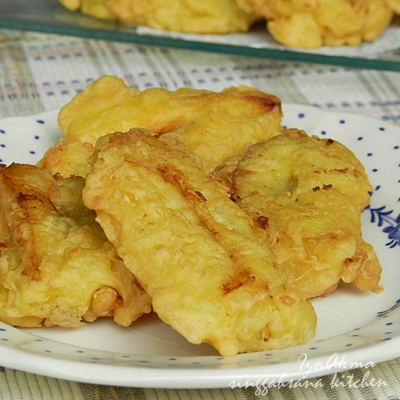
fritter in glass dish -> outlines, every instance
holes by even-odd
[[[393,18],[395,10],[399,10],[398,0],[237,0],[238,4],[246,11],[255,13],[266,19],[267,29],[276,41],[286,46],[313,49],[325,46],[334,47],[344,45],[357,46],[364,42],[370,42],[376,39],[388,26]]]
[[[237,5],[235,0],[206,0],[202,1],[184,0],[59,0],[60,3],[68,9],[74,11],[79,10],[84,14],[103,20],[116,20],[125,24],[138,24],[157,29],[199,34],[210,33],[220,34],[247,31],[256,19],[254,14],[246,12]]]

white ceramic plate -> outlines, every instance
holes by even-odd
[[[327,112],[313,107],[301,105],[284,105],[285,126],[304,129],[309,133],[338,140],[353,150],[365,166],[374,189],[370,206],[362,213],[363,235],[373,245],[383,265],[382,285],[386,288],[381,294],[363,293],[351,287],[341,287],[328,298],[313,301],[318,317],[317,337],[305,345],[276,351],[247,354],[226,358],[221,357],[208,345],[191,345],[170,328],[153,316],[146,316],[128,328],[121,328],[107,319],[72,330],[58,328],[18,329],[0,323],[0,362],[3,366],[53,377],[90,383],[139,387],[168,388],[205,388],[265,385],[311,378],[373,364],[400,356],[400,128],[372,118],[351,114]],[[56,121],[58,109],[35,116],[0,119],[0,160],[6,164],[13,162],[35,163],[47,148],[61,136]]]

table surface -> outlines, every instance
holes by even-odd
[[[105,74],[121,77],[129,85],[142,90],[151,87],[162,87],[172,90],[183,86],[218,91],[228,86],[247,85],[278,95],[284,103],[311,104],[326,110],[342,111],[368,115],[400,126],[400,72],[354,69],[336,66],[279,61],[174,49],[161,48],[91,39],[2,29],[0,35],[0,117],[27,115],[61,107],[89,83]],[[267,394],[257,393],[254,388],[183,390],[114,387],[67,381],[4,368],[0,368],[0,399],[165,399],[256,399],[260,398],[277,399],[397,399],[400,395],[400,358],[378,364],[369,369],[370,376],[384,381],[386,385],[358,387],[331,387],[332,376],[324,376],[324,390],[313,387],[304,388],[272,387]],[[361,371],[353,370],[351,374],[360,375]]]

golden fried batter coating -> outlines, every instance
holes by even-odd
[[[108,0],[58,0],[64,7],[72,11],[81,10],[82,14],[86,15],[103,20],[116,20],[117,17],[108,6]]]
[[[395,13],[400,14],[400,0],[387,0],[387,1],[389,5],[394,11]]]
[[[314,49],[324,46],[334,47],[344,45],[356,46],[376,39],[385,30],[392,20],[395,13],[400,14],[400,0],[394,0],[210,0],[199,2],[188,0],[58,0],[63,6],[73,11],[80,10],[84,14],[105,20],[116,20],[122,23],[143,25],[153,28],[188,33],[217,33],[248,32],[256,20],[265,20],[267,29],[277,42],[283,45],[292,47]]]
[[[84,14],[100,19],[111,20],[117,20],[122,23],[129,24],[137,24],[152,27],[150,28],[198,34],[211,33],[217,34],[247,31],[256,19],[254,14],[245,12],[237,5],[235,0],[205,0],[201,1],[185,0],[58,0],[63,6],[73,11],[80,10]]]
[[[48,326],[77,327],[85,321],[93,321],[99,317],[110,316],[120,325],[128,326],[143,313],[151,311],[150,299],[117,255],[115,249],[105,236],[101,228],[95,220],[95,213],[84,206],[82,200],[83,178],[76,177],[64,179],[52,176],[49,172],[31,165],[13,164],[8,167],[1,166],[0,176],[0,320],[9,324],[22,327]]]
[[[325,45],[332,47],[343,45],[357,46],[362,42],[374,41],[390,23],[392,19],[397,0],[237,0],[238,4],[248,12],[254,12],[264,17],[267,21],[267,29],[275,39],[283,45],[302,48],[318,48]]]
[[[133,23],[148,26],[152,28],[189,33],[217,33],[246,32],[256,19],[254,14],[245,12],[237,5],[235,0],[205,0],[201,1],[185,0],[113,0],[108,2],[108,7],[118,18],[122,23]]]
[[[118,133],[101,138],[91,159],[92,169],[88,175],[83,194],[85,204],[96,211],[98,221],[126,264],[152,298],[153,308],[162,320],[171,325],[189,341],[196,344],[204,342],[212,344],[223,355],[277,348],[303,343],[314,335],[316,319],[312,306],[304,299],[299,300],[285,289],[280,274],[275,270],[270,252],[265,244],[264,232],[255,225],[250,217],[229,198],[228,188],[208,175],[201,169],[198,157],[193,153],[183,149],[175,139],[165,136],[158,137],[147,131],[137,129],[124,133]]]
[[[87,160],[93,151],[96,140],[103,135],[138,127],[148,129],[159,135],[167,134],[183,141],[189,150],[196,152],[202,158],[205,171],[212,171],[214,167],[228,157],[239,154],[244,146],[267,138],[280,132],[282,113],[280,100],[275,96],[244,86],[228,88],[220,92],[182,88],[172,92],[158,87],[141,91],[129,87],[120,79],[109,76],[104,76],[86,87],[84,91],[74,97],[60,112],[58,121],[64,136],[55,146],[48,150],[38,165],[66,177],[72,175],[85,176],[89,167]]]
[[[334,140],[310,137],[301,131],[288,130],[286,135],[280,135],[249,147],[240,158],[217,168],[214,174],[230,184],[232,197],[237,204],[253,216],[254,221],[264,228],[268,235],[271,247],[278,260],[278,264],[286,274],[286,285],[301,295],[309,298],[327,294],[336,288],[340,280],[348,283],[353,282],[359,289],[377,291],[381,289],[379,285],[381,267],[372,246],[362,240],[360,214],[369,201],[369,193],[372,189],[363,166],[350,150]]]

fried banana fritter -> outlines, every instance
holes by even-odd
[[[364,42],[371,42],[378,38],[391,22],[395,14],[400,14],[400,0],[226,0],[195,2],[187,0],[58,0],[65,8],[75,11],[79,10],[84,14],[105,20],[114,20],[127,24],[137,24],[171,31],[202,34],[207,33],[221,34],[236,32],[247,32],[257,20],[265,21],[267,30],[279,44],[292,47],[314,49],[324,46],[334,47],[344,45],[357,46]]]
[[[326,295],[336,288],[340,280],[348,283],[353,282],[359,289],[379,291],[381,267],[372,246],[363,240],[361,232],[360,213],[369,202],[369,194],[372,190],[363,166],[351,151],[336,141],[307,136],[303,131],[288,130],[285,135],[280,135],[247,148],[240,158],[219,166],[214,175],[229,183],[233,200],[251,215],[256,223],[263,227],[267,233],[271,247],[286,278],[286,285],[301,295],[308,298]]]
[[[283,45],[302,48],[318,48],[322,46],[328,46],[333,47],[343,45],[356,46],[363,42],[369,42],[375,40],[390,23],[393,17],[396,7],[395,0],[237,0],[239,6],[248,12],[256,13],[265,18],[267,22],[267,29],[276,40]]]
[[[128,267],[151,297],[153,308],[160,318],[179,332],[190,342],[197,344],[204,342],[210,343],[224,356],[243,352],[279,348],[303,343],[314,335],[316,320],[314,309],[308,301],[298,298],[285,289],[282,278],[274,267],[272,257],[265,243],[264,233],[241,208],[229,198],[228,188],[205,173],[197,155],[184,149],[173,137],[155,136],[148,131],[137,129],[124,133],[116,133],[99,139],[95,152],[91,159],[92,168],[88,175],[83,194],[85,204],[96,211],[98,221]]]
[[[123,23],[131,23],[143,25],[156,29],[161,29],[181,32],[202,34],[206,33],[219,34],[248,31],[253,22],[257,19],[254,13],[250,13],[246,12],[237,5],[235,0],[208,0],[197,2],[190,0],[112,0],[107,3],[109,8],[114,14],[118,16],[119,21]]]
[[[256,19],[254,14],[246,12],[236,4],[236,0],[208,0],[196,2],[189,0],[58,0],[67,9],[74,11],[79,10],[84,14],[103,20],[116,20],[125,24],[137,24],[165,30],[199,34],[210,33],[218,34],[247,31]]]
[[[84,206],[82,200],[83,178],[77,177],[62,179],[31,165],[13,164],[8,167],[2,166],[0,172],[0,320],[11,325],[23,327],[50,326],[75,327],[80,325],[85,321],[91,322],[99,317],[110,316],[119,324],[125,326],[129,325],[143,313],[149,312],[151,307],[150,299],[118,256],[115,249],[105,236],[103,231],[95,220],[95,213]]]
[[[87,160],[94,150],[94,144],[99,137],[119,131],[125,132],[132,128],[146,128],[161,136],[165,134],[176,137],[185,143],[188,149],[199,154],[203,161],[203,167],[208,171],[212,171],[214,167],[228,157],[240,154],[243,146],[268,138],[282,130],[281,125],[282,113],[280,100],[275,96],[244,86],[228,88],[219,93],[210,91],[183,88],[173,91],[157,88],[148,89],[142,92],[129,87],[120,79],[109,76],[104,76],[88,86],[60,111],[58,121],[64,137],[53,147],[48,150],[38,165],[65,177],[73,175],[85,177],[89,167]]]

